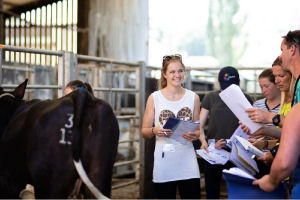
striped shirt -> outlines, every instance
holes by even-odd
[[[268,111],[276,114],[279,113],[280,108],[280,104],[279,104],[273,108],[269,108],[266,102],[268,100],[265,98],[258,100],[254,102],[253,107],[262,108],[260,109],[266,110]]]

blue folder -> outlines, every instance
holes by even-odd
[[[252,184],[253,180],[235,175],[223,172],[223,173],[227,187],[228,195],[228,199],[284,199],[286,198],[286,194],[284,189],[283,184],[281,184],[272,192],[266,192],[260,189],[259,186],[255,185]]]

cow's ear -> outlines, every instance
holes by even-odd
[[[28,79],[27,79],[16,88],[15,89],[12,93],[17,99],[23,99],[25,92],[26,87],[27,85]]]

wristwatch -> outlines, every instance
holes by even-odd
[[[276,126],[278,126],[280,122],[280,116],[281,115],[277,114],[272,118],[272,123]]]

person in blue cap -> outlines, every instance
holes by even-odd
[[[205,95],[205,96],[201,104],[200,119],[200,135],[199,139],[201,143],[201,149],[206,149],[208,152],[208,145],[207,141],[211,141],[215,142],[215,149],[225,148],[227,138],[228,140],[239,125],[238,122],[239,121],[233,113],[221,99],[219,95],[220,92],[225,89],[232,84],[235,84],[239,86],[240,82],[239,73],[234,67],[228,66],[221,69],[218,75],[218,79],[221,89],[217,91],[213,91]],[[222,175],[222,171],[224,168],[228,168],[233,165],[229,162],[224,165],[213,165],[209,163],[204,160],[205,187],[206,191],[206,199],[218,199],[220,196],[220,188]],[[204,133],[204,128],[208,120],[208,127],[207,134]],[[250,101],[251,105],[253,102],[251,97],[245,94],[246,98]]]

